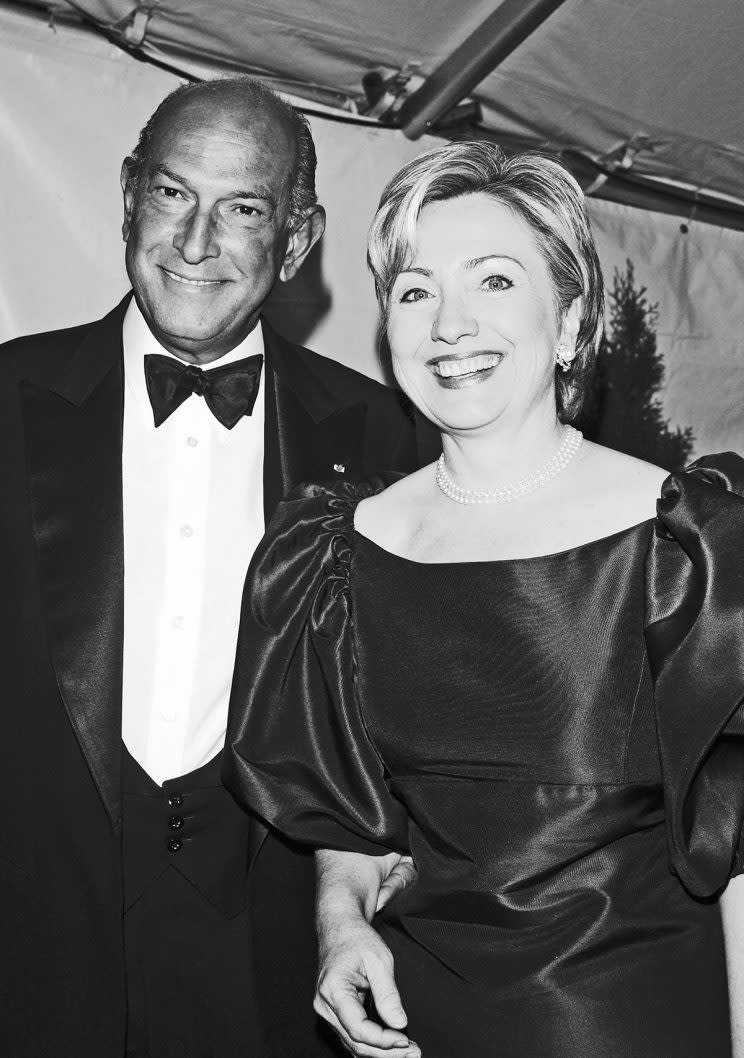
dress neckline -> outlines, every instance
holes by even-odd
[[[535,556],[472,560],[433,562],[425,562],[400,555],[387,549],[362,533],[353,525],[353,535],[365,545],[394,561],[416,567],[452,568],[501,566],[514,564],[523,565],[529,563],[544,563],[553,560],[564,560],[569,557],[585,551],[618,542],[622,538],[629,536],[654,523],[656,519],[652,517],[612,533],[560,551]]]

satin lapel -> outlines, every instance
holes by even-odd
[[[91,327],[64,379],[54,380],[56,392],[28,380],[21,384],[33,523],[51,655],[64,704],[101,797],[115,827],[120,823],[120,770],[123,627],[123,539],[121,455],[122,445],[123,381],[120,314],[114,314]]]
[[[284,436],[279,434],[279,411],[277,405],[277,378],[267,352],[265,374],[265,412],[264,435],[263,496],[264,516],[265,524],[269,523],[282,496],[287,489],[289,481],[288,470],[283,461]]]
[[[293,348],[264,325],[267,373],[264,478],[264,513],[268,523],[282,495],[303,481],[328,481],[340,476],[353,478],[363,476],[363,462],[367,412],[366,404],[358,402],[344,406],[340,400],[334,400],[319,378],[297,358],[293,359]]]

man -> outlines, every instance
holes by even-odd
[[[291,279],[324,229],[324,214],[314,195],[314,148],[307,124],[276,96],[246,78],[181,87],[159,106],[122,169],[127,270],[135,293],[97,323],[11,341],[0,354],[0,531],[3,586],[0,620],[4,737],[0,746],[2,968],[0,972],[0,1049],[14,1058],[244,1058],[309,1056],[333,1053],[317,1035],[311,1005],[313,986],[312,857],[276,838],[235,804],[219,777],[243,577],[248,561],[282,492],[301,480],[362,476],[381,469],[412,469],[427,455],[397,394],[341,365],[286,343],[261,322],[261,310],[275,282]]]

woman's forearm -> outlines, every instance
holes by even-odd
[[[720,901],[724,934],[731,1017],[732,1049],[732,1058],[744,1058],[744,876],[738,876],[730,882]]]

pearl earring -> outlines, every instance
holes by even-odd
[[[561,342],[556,349],[555,357],[557,366],[564,372],[568,371],[576,354],[574,350],[569,350],[568,346],[565,342]]]

